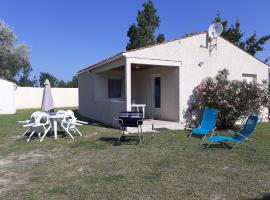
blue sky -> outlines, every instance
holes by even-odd
[[[84,0],[7,0],[0,0],[0,19],[4,20],[17,34],[18,43],[25,43],[31,48],[31,61],[33,69],[32,76],[37,75],[42,71],[48,72],[60,79],[69,80],[80,69],[125,49],[128,40],[126,33],[131,23],[135,22],[138,9],[140,9],[144,0],[100,0],[96,1]],[[236,17],[239,17],[242,29],[248,37],[255,29],[259,37],[270,33],[270,0],[253,1],[249,0],[238,1],[232,0],[207,0],[203,1],[197,0],[153,0],[161,20],[161,25],[157,32],[164,33],[167,39],[172,39],[183,35],[190,32],[205,31],[216,14],[217,9],[221,12],[222,17],[228,19],[230,23],[235,22]],[[258,58],[264,59],[270,55],[270,42],[265,46],[266,51],[257,55]]]

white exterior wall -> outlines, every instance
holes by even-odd
[[[92,73],[94,72],[88,73],[87,72],[79,75],[78,74],[79,93],[79,113],[84,116],[107,124],[113,126],[118,126],[118,122],[113,119],[113,117],[118,117],[119,112],[125,110],[126,105],[124,100],[111,100],[107,98],[107,91],[108,93],[107,84],[108,84],[107,79],[109,77],[108,72],[98,74]],[[122,75],[118,72],[114,72],[116,76]]]
[[[210,55],[208,50],[200,46],[202,45],[205,46],[205,40],[206,36],[207,35],[203,34],[196,37],[192,37],[182,41],[182,46],[187,50],[183,53],[182,61],[183,59],[180,75],[181,84],[180,85],[181,97],[180,108],[183,113],[187,108],[187,101],[193,90],[204,78],[209,77],[213,77],[221,70],[225,68],[230,72],[229,79],[241,80],[243,74],[253,74],[257,76],[257,82],[260,83],[264,80],[267,80],[267,67],[261,62],[246,53],[242,50],[236,47],[222,38],[218,38],[217,45],[217,51],[215,48]],[[267,120],[268,113],[266,108],[261,116],[262,120]],[[201,62],[205,63],[200,67],[198,64]],[[184,121],[183,117],[181,121]]]
[[[1,93],[0,102],[0,114],[12,114],[16,113],[15,102],[15,98],[16,84],[13,83],[5,80],[0,79],[0,95]]]
[[[18,109],[39,108],[41,107],[42,101],[43,92],[43,88],[27,87],[17,87],[16,94],[16,108]],[[77,107],[78,105],[78,89],[76,88],[51,88],[52,92],[53,99],[54,105],[55,108],[64,107]]]
[[[242,80],[242,74],[256,74],[259,83],[263,80],[268,80],[268,69],[266,65],[249,55],[247,53],[236,47],[227,41],[220,37],[217,41],[217,51],[215,48],[210,55],[209,51],[206,47],[206,33],[197,35],[155,46],[152,47],[125,53],[127,57],[148,62],[148,64],[156,64],[159,62],[181,62],[180,69],[180,78],[179,82],[180,94],[180,103],[179,109],[175,108],[175,112],[180,113],[180,121],[184,124],[183,114],[187,108],[187,102],[194,88],[206,77],[212,77],[216,75],[218,71],[225,68],[229,70],[230,76],[228,78]],[[267,112],[265,108],[264,117],[267,117]],[[204,63],[202,67],[199,66],[200,61]]]

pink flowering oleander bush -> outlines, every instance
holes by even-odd
[[[262,108],[269,106],[268,93],[268,87],[266,82],[259,84],[255,82],[248,83],[247,81],[232,80],[228,80],[229,71],[226,69],[221,70],[223,71],[219,71],[217,75],[213,78],[207,78],[200,83],[193,91],[188,102],[188,108],[184,114],[187,122],[187,126],[191,127],[198,126],[201,120],[201,116],[203,109],[207,107],[211,108],[215,108],[219,110],[217,125],[217,129],[225,129],[232,128],[238,120],[243,120],[247,118],[251,114],[259,114]]]

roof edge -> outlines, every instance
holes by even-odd
[[[149,48],[165,44],[172,42],[176,42],[175,41],[184,39],[199,35],[208,33],[205,31],[201,32],[198,32],[186,34],[184,36],[176,38],[170,40],[155,44],[146,46],[147,47],[142,47],[135,49],[129,50],[122,53],[128,53],[141,50],[148,48]]]
[[[161,43],[150,45],[148,45],[148,46],[135,49],[124,51],[121,52],[105,59],[100,61],[95,64],[89,66],[78,71],[77,73],[78,75],[93,69],[98,67],[103,64],[105,64],[109,62],[113,61],[119,57],[124,56],[128,53],[141,50],[144,49],[153,47],[169,43],[169,42],[173,42],[179,40],[184,39],[195,36],[202,34],[208,33],[205,31],[202,32],[198,32],[194,33],[186,34],[184,36],[180,37],[165,41]]]
[[[268,67],[270,67],[270,65],[269,65],[266,63],[265,63],[254,55],[251,54],[244,49],[243,49],[236,45],[232,42],[225,38],[221,36],[220,37],[229,43],[241,50],[250,56],[254,58],[260,62]]]
[[[127,54],[128,53],[141,50],[148,48],[150,48],[161,45],[180,40],[188,38],[202,34],[207,34],[207,31],[202,31],[204,32],[198,32],[194,33],[186,34],[184,36],[176,38],[156,44],[151,45],[144,47],[139,48],[125,51],[123,51],[105,59],[100,61],[95,64],[89,66],[82,69],[77,72],[78,75],[84,73],[88,71],[96,68],[113,61],[123,56],[126,56]],[[227,39],[221,36],[220,37],[231,44],[249,55],[268,67],[270,67],[267,63],[265,63],[261,60],[255,56],[251,55],[250,53],[243,49],[242,49]]]
[[[96,68],[101,66],[102,65],[109,63],[115,60],[124,56],[124,54],[123,53],[125,52],[120,52],[120,53],[114,55],[98,62],[95,64],[88,67],[82,69],[77,72],[78,76],[79,75],[86,72],[90,70],[92,70]]]

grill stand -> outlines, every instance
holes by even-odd
[[[118,118],[114,118],[114,120],[118,121],[120,125],[120,136],[119,136],[117,141],[115,143],[116,146],[120,146],[122,142],[126,141],[125,129],[128,127],[124,126],[124,122],[123,119]],[[141,146],[144,142],[144,137],[142,127],[143,120],[137,120],[138,136],[138,140],[137,144],[139,144]]]

